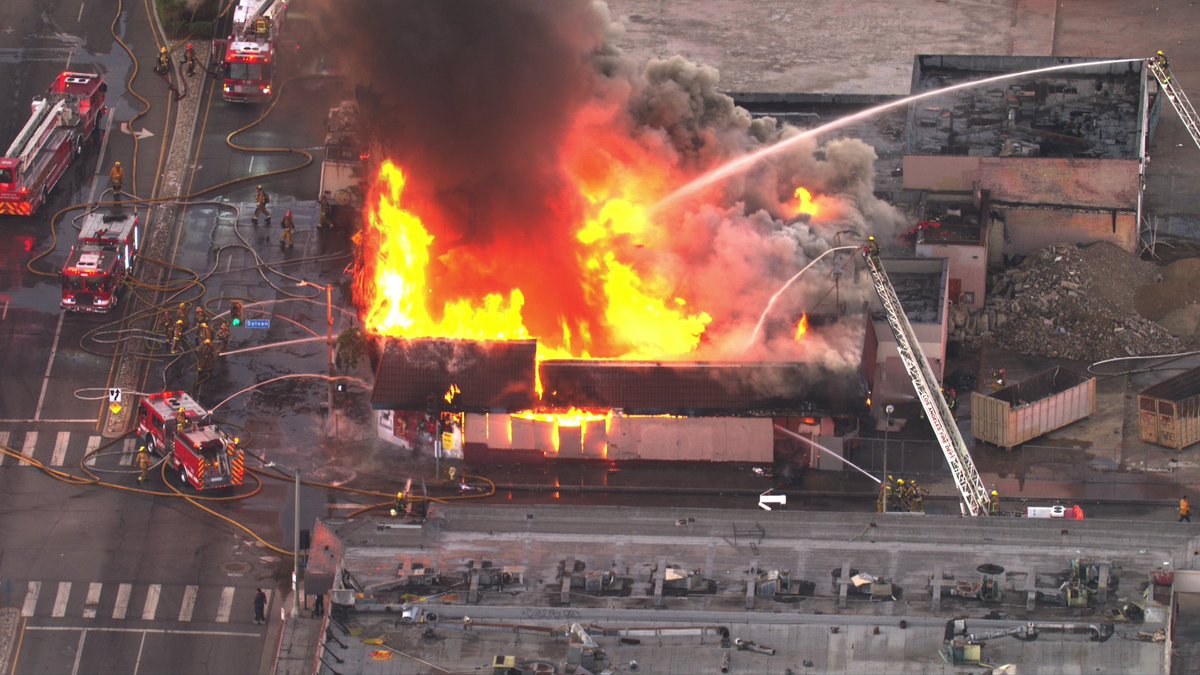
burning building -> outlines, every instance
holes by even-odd
[[[905,217],[873,193],[875,151],[858,140],[801,143],[740,175],[677,198],[678,188],[752,151],[793,136],[798,130],[769,118],[756,119],[719,91],[717,71],[678,57],[636,64],[607,44],[608,18],[595,3],[511,0],[474,8],[468,17],[443,3],[341,3],[322,25],[350,49],[348,65],[372,83],[392,124],[376,124],[385,158],[368,193],[354,271],[354,295],[368,332],[390,341],[381,358],[373,404],[388,414],[389,436],[413,441],[414,428],[442,446],[551,456],[765,460],[777,451],[774,424],[834,438],[867,404],[877,342],[867,306],[874,294],[847,252],[807,269],[837,243],[861,244],[871,232],[894,234],[906,226]],[[833,292],[835,311],[816,310]]]

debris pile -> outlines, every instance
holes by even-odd
[[[1085,361],[1095,361],[1113,357],[1167,353],[1178,349],[1178,340],[1160,325],[1137,314],[1135,296],[1139,288],[1155,281],[1156,267],[1105,241],[1082,248],[1072,245],[1053,245],[1027,257],[1021,264],[991,277],[985,308],[975,311],[956,305],[950,315],[950,339],[973,344],[989,336],[1003,348],[1030,355]]]

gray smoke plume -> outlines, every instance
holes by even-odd
[[[595,291],[563,282],[581,277],[575,232],[587,204],[563,166],[564,145],[617,134],[641,153],[666,163],[681,181],[797,132],[769,118],[754,119],[719,90],[719,72],[677,56],[638,64],[605,41],[614,28],[605,5],[584,0],[500,0],[466,3],[436,1],[314,0],[316,23],[324,30],[325,52],[345,59],[341,69],[359,85],[369,85],[384,98],[380,126],[387,151],[411,176],[404,200],[438,233],[437,245],[455,265],[431,273],[450,298],[484,286],[496,293],[519,287],[526,293],[525,322],[534,335],[557,334],[563,324],[589,321],[595,356],[616,356],[629,347],[604,334],[594,316],[577,316]],[[799,355],[837,365],[857,365],[864,331],[862,322],[844,322],[810,333],[799,350],[792,329],[801,312],[833,310],[831,265],[817,265],[776,307],[776,324],[749,350],[746,343],[768,298],[794,273],[831,246],[838,231],[853,230],[840,243],[861,243],[869,232],[891,233],[905,221],[894,208],[874,197],[874,150],[858,140],[833,140],[822,145],[814,142],[775,157],[721,185],[714,193],[656,218],[663,229],[654,247],[631,243],[620,249],[621,260],[651,274],[692,307],[714,317],[693,359],[796,359]],[[822,213],[808,221],[793,214],[792,191],[800,185],[810,189],[822,206]],[[850,262],[836,292],[842,304],[857,308],[870,288],[854,281]]]

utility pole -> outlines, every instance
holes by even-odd
[[[292,583],[292,600],[291,617],[296,618],[300,616],[298,585],[298,571],[300,555],[299,541],[300,537],[300,472],[298,466],[294,470],[295,481],[294,486],[294,549]]]
[[[887,416],[884,437],[883,477],[886,482],[888,474],[887,468],[888,456],[889,436],[890,426],[892,422],[892,415],[895,407],[891,404],[887,404],[884,409]],[[885,497],[883,501],[883,507],[882,511],[886,514],[888,505],[885,492]]]
[[[332,296],[332,284],[321,285],[300,279],[296,286],[309,287],[325,290],[327,302],[327,332],[328,354],[327,403],[327,409],[329,417],[329,422],[325,432],[330,435],[329,428],[337,423],[334,414],[334,381],[335,357],[333,331]]]

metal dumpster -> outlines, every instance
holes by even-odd
[[[1149,387],[1138,395],[1139,431],[1141,440],[1175,449],[1182,449],[1200,440],[1200,368],[1196,368]]]
[[[1055,367],[990,394],[972,392],[972,433],[975,438],[1009,449],[1024,442],[1089,416],[1095,412],[1095,377],[1087,378],[1060,367]]]

